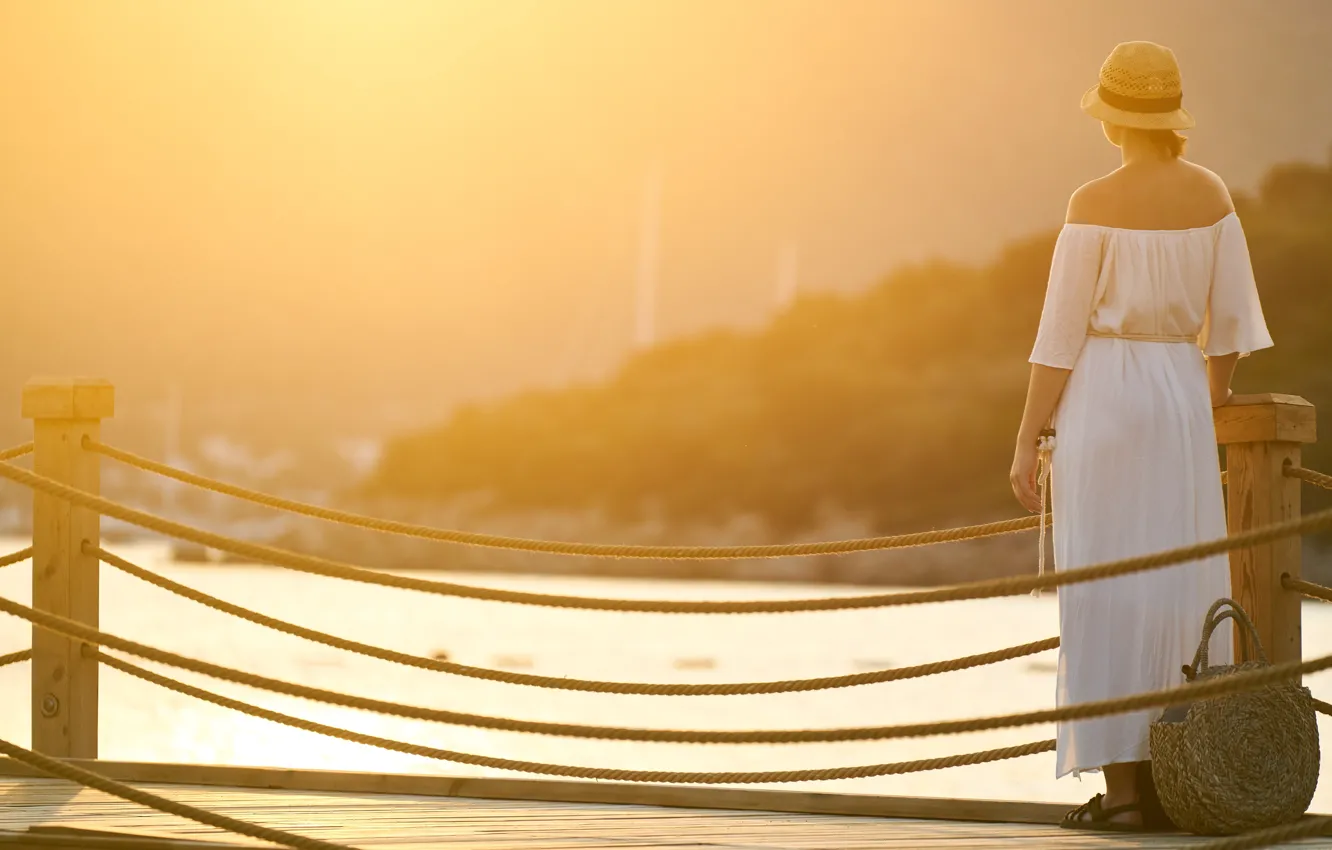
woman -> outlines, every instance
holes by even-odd
[[[1074,192],[1056,248],[1034,351],[1029,389],[1011,473],[1014,494],[1030,511],[1042,510],[1037,484],[1038,438],[1052,424],[1056,433],[1051,468],[1056,568],[1066,570],[1224,537],[1226,529],[1212,411],[1231,399],[1230,381],[1239,356],[1272,345],[1261,310],[1243,232],[1224,183],[1214,173],[1181,159],[1185,139],[1176,132],[1195,124],[1181,104],[1181,75],[1172,51],[1151,42],[1117,45],[1081,103],[1085,112],[1102,121],[1106,138],[1122,151],[1122,167]],[[1229,593],[1228,557],[1221,555],[1173,567],[1059,588],[1061,648],[1056,702],[1066,706],[1181,685],[1209,605]],[[1138,831],[1160,825],[1147,763],[1149,725],[1159,712],[1145,711],[1059,725],[1056,776],[1103,770],[1107,791],[1067,814],[1065,827]],[[1219,664],[1231,663],[1231,629],[1222,629],[1213,640],[1212,657]]]

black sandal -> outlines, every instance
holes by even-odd
[[[1122,814],[1134,812],[1142,813],[1142,807],[1140,802],[1104,809],[1101,804],[1104,795],[1098,794],[1087,802],[1067,813],[1060,824],[1061,828],[1114,832],[1129,832],[1136,833],[1152,831],[1150,827],[1140,824],[1115,822],[1110,819]]]

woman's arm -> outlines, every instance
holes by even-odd
[[[1022,505],[1033,512],[1040,512],[1042,507],[1036,484],[1037,444],[1040,432],[1049,423],[1072,370],[1032,364],[1025,409],[1018,434],[1010,480],[1015,496]]]
[[[1230,386],[1239,357],[1238,352],[1224,355],[1218,355],[1207,358],[1207,371],[1212,407],[1224,406],[1230,399],[1232,394]]]

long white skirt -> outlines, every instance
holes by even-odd
[[[1070,378],[1056,413],[1052,484],[1056,569],[1066,570],[1224,537],[1226,528],[1217,448],[1204,360],[1195,345],[1089,337]],[[1184,684],[1181,667],[1192,661],[1208,606],[1230,593],[1228,557],[1223,554],[1195,562],[1058,589],[1061,642],[1056,697],[1058,706],[1108,699]],[[1160,715],[1160,709],[1060,724],[1057,743],[1057,776],[1096,770],[1107,764],[1148,760],[1149,724]],[[1226,628],[1215,633],[1210,650],[1215,664],[1231,663],[1233,630]]]

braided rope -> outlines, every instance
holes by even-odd
[[[995,750],[907,762],[818,770],[757,773],[684,773],[567,767],[477,756],[415,745],[333,728],[235,701],[158,675],[97,651],[91,652],[101,663],[180,693],[275,722],[340,739],[436,759],[523,772],[617,781],[671,782],[683,784],[731,784],[792,782],[891,775],[982,763],[1051,751],[1055,742],[1051,740]],[[53,759],[0,739],[0,753],[49,775],[179,817],[224,830],[300,850],[351,850],[344,846],[253,824],[183,804],[124,784],[85,769]],[[1296,823],[1198,845],[1199,850],[1250,850],[1296,839],[1327,834],[1332,828],[1332,818],[1312,818]]]
[[[0,655],[0,668],[31,659],[33,653],[31,649],[27,649],[3,655]]]
[[[0,739],[0,753],[37,770],[159,811],[238,834],[301,850],[351,850],[347,847],[241,821],[181,803],[117,782],[94,772],[38,754]],[[460,756],[464,754],[426,748],[397,742],[335,729],[233,701],[153,674],[94,651],[100,662],[180,692],[274,721],[347,740],[430,757]],[[1005,749],[893,764],[834,769],[830,771],[874,771],[880,768],[897,770],[848,774],[846,778],[910,772],[985,762],[1049,751],[1055,742],[1045,741]],[[1198,845],[1199,850],[1249,850],[1295,839],[1326,834],[1332,829],[1332,818],[1312,818],[1297,823]],[[587,777],[634,781],[629,775],[653,775],[659,772],[619,771],[581,768],[560,768],[571,771],[593,771],[608,775]],[[476,760],[464,762],[498,767],[505,764],[535,767],[557,767],[481,757],[468,757]],[[775,778],[796,775],[810,771],[768,773]],[[717,783],[740,784],[749,780],[708,779]],[[723,777],[729,774],[693,774],[692,776]],[[771,782],[802,781],[798,779],[774,778]],[[668,776],[687,776],[691,774],[660,772]],[[736,773],[729,776],[742,777],[763,775]],[[690,780],[652,780],[656,781],[690,782]]]
[[[30,546],[2,557],[0,557],[0,568],[6,567],[30,559],[33,554],[33,550]]]
[[[844,610],[997,597],[1113,577],[1191,561],[1292,536],[1332,528],[1332,508],[1224,538],[1157,553],[1037,577],[1011,577],[923,590],[859,596],[793,600],[735,601],[684,601],[601,599],[486,588],[390,574],[214,534],[124,506],[8,464],[0,463],[0,475],[74,504],[150,530],[265,563],[322,576],[464,598],[561,608],[662,613],[717,614]]]
[[[157,674],[105,653],[93,650],[93,655],[98,661],[122,672],[167,689],[252,716],[333,738],[442,761],[532,774],[592,780],[686,784],[757,784],[835,780],[894,775],[978,764],[1052,751],[1055,747],[1054,739],[998,749],[902,762],[836,768],[759,772],[695,772],[649,771],[567,766],[483,756],[414,744],[346,730],[294,717],[227,697]]]
[[[1282,587],[1286,590],[1300,593],[1308,597],[1326,602],[1332,602],[1332,588],[1327,587],[1292,577],[1288,574],[1283,574],[1281,578]]]
[[[318,519],[381,532],[470,546],[562,555],[626,559],[717,560],[812,556],[916,547],[948,542],[985,538],[1028,530],[1038,525],[1040,517],[1027,517],[973,526],[892,536],[808,543],[697,547],[603,544],[535,540],[439,528],[377,518],[281,498],[184,471],[104,444],[85,435],[82,447],[133,467],[184,483],[267,507]]]
[[[1053,740],[988,751],[906,762],[817,770],[753,773],[696,773],[567,767],[472,755],[405,743],[330,727],[236,701],[147,671],[84,645],[101,663],[174,691],[267,720],[348,741],[440,760],[531,773],[617,781],[667,782],[683,784],[732,784],[792,782],[891,775],[989,762],[1051,751],[1055,745]],[[41,755],[0,739],[0,753],[45,773],[173,815],[243,835],[303,850],[349,850],[341,846],[244,822],[189,806],[131,787],[92,772]],[[1199,845],[1200,850],[1247,850],[1328,833],[1332,819],[1312,818],[1300,822]]]
[[[7,461],[19,458],[32,453],[34,449],[34,445],[31,441],[0,452],[0,461]]]
[[[1283,469],[1284,476],[1300,479],[1319,487],[1332,490],[1332,476],[1315,471],[1299,467],[1288,466]]]
[[[763,744],[877,740],[957,734],[1072,720],[1080,720],[1148,709],[1160,708],[1249,691],[1332,668],[1332,655],[1192,682],[1179,687],[1118,698],[1009,715],[888,726],[801,730],[684,730],[623,728],[517,720],[412,706],[289,683],[187,657],[111,635],[51,613],[39,611],[0,596],[0,610],[65,637],[108,647],[143,658],[238,684],[325,703],[407,718],[502,731],[595,739],[707,744]]]
[[[350,741],[442,760],[527,772],[623,781],[735,784],[754,782],[787,782],[806,781],[800,776],[811,773],[810,780],[824,778],[853,778],[913,772],[980,763],[1051,751],[1054,741],[1045,741],[1002,749],[911,762],[809,771],[698,774],[564,767],[455,753],[341,730],[237,702],[152,673],[93,650],[99,662],[179,692],[275,722]],[[301,850],[346,850],[350,848],[238,820],[181,803],[120,783],[88,770],[53,759],[0,739],[0,753],[49,775],[60,778],[160,811],[238,834]],[[1327,834],[1332,828],[1332,818],[1312,818],[1296,823],[1198,845],[1199,850],[1248,850],[1301,838]]]
[[[982,666],[1026,656],[1059,647],[1058,637],[974,655],[908,667],[871,671],[843,676],[766,682],[707,684],[658,684],[594,681],[527,674],[476,667],[404,653],[339,637],[283,621],[216,598],[145,569],[102,549],[85,544],[84,553],[95,555],[103,562],[153,585],[213,609],[268,628],[328,646],[407,666],[478,679],[532,687],[599,693],[670,696],[749,695],[812,691],[899,681]]]
[[[1308,817],[1293,823],[1270,828],[1190,846],[1193,850],[1247,850],[1277,845],[1308,837],[1322,836],[1332,834],[1332,818],[1324,817]]]
[[[348,847],[242,821],[171,800],[121,783],[102,775],[26,749],[0,738],[0,752],[12,759],[47,774],[150,808],[209,826],[299,850],[352,850]]]

